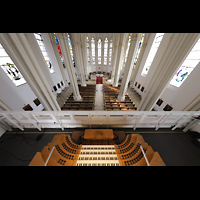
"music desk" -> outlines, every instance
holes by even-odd
[[[84,138],[85,139],[95,139],[104,140],[106,139],[113,140],[114,138],[113,130],[111,129],[85,129]]]

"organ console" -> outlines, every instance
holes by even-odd
[[[148,145],[140,134],[129,134],[125,135],[120,144],[116,136],[119,132],[122,136],[121,131],[112,132],[114,131],[111,129],[85,129],[83,136],[75,130],[74,134],[79,134],[79,137],[82,137],[82,140],[73,140],[69,134],[59,134],[55,135],[51,142],[45,146],[41,152],[37,152],[28,166],[165,166],[165,164],[160,156],[158,152],[154,152],[151,146]],[[80,143],[76,141],[81,141]]]

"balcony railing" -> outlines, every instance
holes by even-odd
[[[136,131],[136,128],[155,128],[156,131],[160,128],[171,128],[173,131],[177,128],[184,128],[183,132],[186,131],[197,123],[199,121],[195,119],[200,116],[200,111],[140,111],[76,111],[0,111],[0,127],[11,132],[13,128],[18,128],[23,131],[28,128],[36,128],[41,131],[44,128],[60,128],[64,131],[64,128],[75,128],[79,127],[88,128],[92,128],[98,126],[108,128],[132,128]]]

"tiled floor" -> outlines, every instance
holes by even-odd
[[[152,147],[154,151],[158,151],[161,157],[167,166],[200,166],[200,148],[195,145],[185,132],[181,131],[181,129],[177,129],[173,131],[170,129],[160,129],[156,132],[155,129],[145,128],[139,128],[134,131],[133,128],[119,128],[117,129],[113,129],[113,131],[125,131],[126,134],[136,133],[140,133],[146,142]],[[52,129],[48,128],[41,131],[34,129],[27,129],[23,132],[18,129],[15,129],[11,132],[8,131],[0,137],[0,166],[28,166],[28,165],[36,153],[42,151],[43,147],[53,140],[54,135],[61,133],[72,133],[73,130],[86,130],[84,129],[75,129],[65,128],[64,132],[60,129]]]

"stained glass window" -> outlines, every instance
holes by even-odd
[[[107,60],[108,54],[107,56],[108,48],[108,42],[107,37],[104,42],[104,65],[107,65]]]
[[[50,71],[50,73],[53,73],[54,71],[52,63],[50,59],[47,51],[45,47],[41,33],[34,33],[34,35],[36,39],[42,53],[45,60]]]
[[[113,46],[112,40],[110,40],[110,46],[109,51],[109,55],[108,58],[109,56],[108,64],[111,65],[112,52]]]
[[[22,84],[26,83],[26,80],[25,80],[20,72],[5,50],[4,49],[2,45],[0,43],[0,65],[1,67],[8,76],[16,86],[22,85]]]
[[[102,45],[101,39],[98,39],[98,64],[101,64],[101,43]]]
[[[95,64],[95,41],[93,37],[91,40],[91,44],[92,58],[92,64]]]
[[[87,60],[90,65],[90,48],[89,41],[88,37],[86,37],[86,41],[87,53]]]
[[[199,39],[190,52],[175,75],[174,76],[171,81],[170,84],[177,87],[180,87],[181,85],[187,78],[193,70],[198,64],[200,60],[200,39]]]
[[[139,56],[140,52],[143,42],[145,34],[143,34],[140,41],[139,42],[138,48],[136,54],[133,66],[131,67],[134,67],[134,70],[137,63],[137,60]]]

